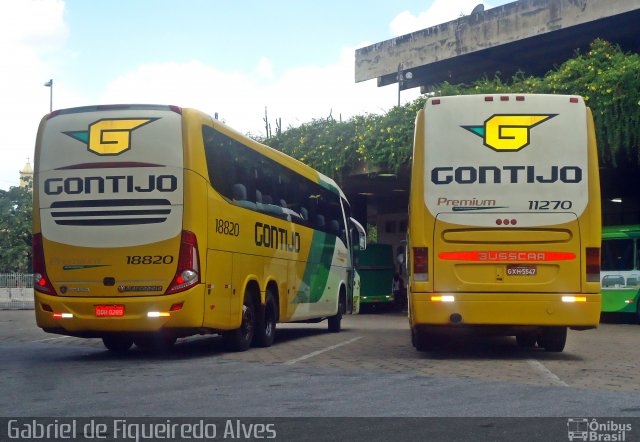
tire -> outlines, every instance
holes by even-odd
[[[328,331],[332,333],[337,333],[341,331],[341,322],[343,314],[345,310],[345,303],[342,291],[339,296],[338,311],[336,315],[328,318]]]
[[[133,344],[133,339],[127,336],[123,335],[110,335],[102,337],[102,340],[105,347],[110,351],[114,353],[120,354],[124,354],[130,349]]]
[[[223,333],[223,339],[228,350],[240,352],[248,350],[251,346],[255,332],[256,318],[254,304],[250,295],[250,293],[246,292],[244,298],[242,309],[242,318],[240,327],[237,329],[229,331]]]
[[[253,341],[254,345],[258,347],[270,347],[273,343],[275,338],[277,318],[277,312],[275,300],[271,292],[267,290],[264,308],[261,311],[257,316],[255,331]]]
[[[535,348],[538,337],[535,333],[523,333],[516,335],[516,342],[518,347],[523,348]]]
[[[566,343],[567,331],[567,327],[548,327],[543,330],[539,343],[546,351],[551,352],[562,352],[564,348]]]
[[[412,342],[417,351],[422,352],[434,350],[436,346],[432,335],[425,332],[416,331],[412,331]]]

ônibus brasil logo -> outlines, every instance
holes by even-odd
[[[131,147],[131,135],[132,131],[141,127],[158,119],[159,118],[137,118],[135,119],[102,119],[94,122],[89,125],[88,130],[80,131],[67,131],[63,133],[87,145],[88,150],[98,155],[118,155],[130,149]]]
[[[482,126],[460,126],[463,128],[483,138],[484,145],[498,152],[510,152],[517,151],[529,145],[530,141],[530,130],[534,127],[556,116],[557,114],[514,115],[508,115],[496,114],[487,119]]]

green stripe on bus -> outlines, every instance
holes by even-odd
[[[332,260],[336,243],[336,237],[320,231],[315,231],[313,235],[312,242],[302,282],[301,288],[308,287],[308,290],[298,290],[293,303],[315,303],[319,301],[324,293],[328,280]]]

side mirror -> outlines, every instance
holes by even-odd
[[[366,232],[364,228],[358,221],[351,217],[349,219],[350,221],[355,227],[358,233],[358,237],[359,247],[360,250],[365,250],[366,248]]]

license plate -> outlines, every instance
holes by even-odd
[[[124,305],[99,305],[95,307],[95,315],[98,317],[120,317],[124,316]]]
[[[535,276],[537,273],[537,267],[534,265],[507,265],[507,275],[512,276]]]

